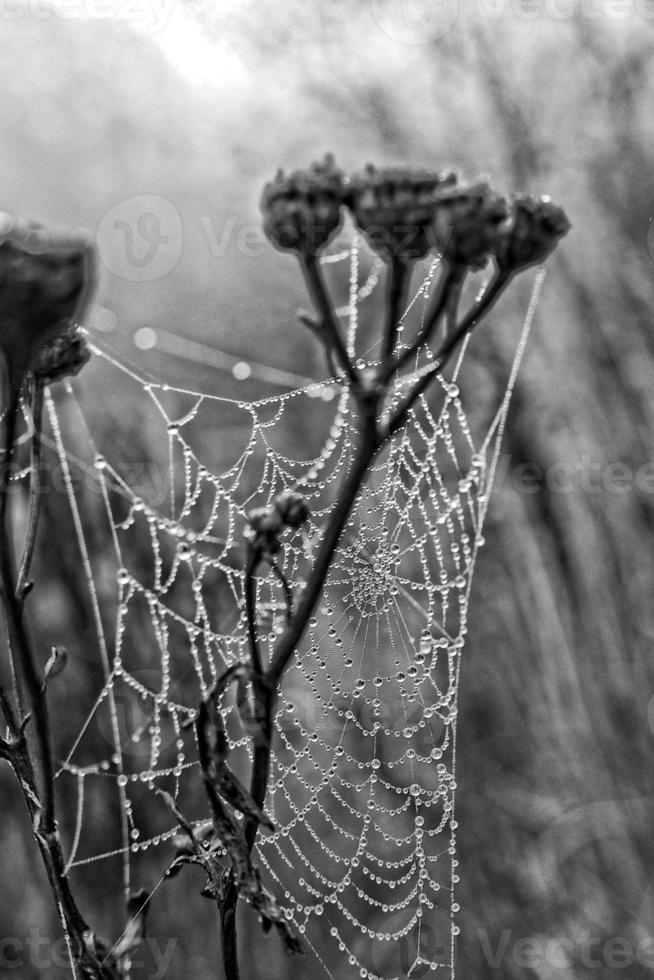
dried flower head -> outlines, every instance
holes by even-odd
[[[296,529],[300,527],[307,519],[309,515],[309,508],[305,500],[300,494],[290,491],[286,491],[274,497],[273,505],[285,526]]]
[[[260,204],[264,217],[264,232],[277,249],[294,251],[302,254],[315,255],[325,246],[341,226],[341,211],[344,189],[344,175],[336,165],[332,154],[327,154],[322,162],[312,164],[308,169],[298,170],[287,176],[280,170],[274,180],[265,186]]]
[[[15,402],[25,377],[43,347],[65,332],[72,321],[81,315],[89,295],[93,269],[93,251],[88,237],[84,233],[56,234],[33,222],[2,213],[0,217],[0,350],[7,369],[9,389],[9,405]]]
[[[51,384],[66,377],[77,375],[89,360],[91,355],[84,335],[78,325],[70,323],[66,325],[62,333],[44,345],[37,353],[33,361],[32,370],[35,378],[43,384]]]
[[[473,185],[443,190],[440,194],[435,213],[434,226],[437,247],[445,259],[455,265],[477,269],[484,266],[496,240],[499,229],[508,217],[507,201],[495,192],[486,181],[481,181]]]
[[[543,261],[555,248],[560,238],[567,234],[571,225],[564,211],[552,203],[548,197],[535,198],[526,194],[513,197],[511,204],[511,223],[499,232],[493,248],[498,267],[507,272],[519,271]]]
[[[369,163],[363,172],[352,177],[347,189],[346,202],[356,222],[372,248],[386,258],[393,257],[406,261],[423,258],[434,246],[433,222],[438,191],[455,186],[457,178],[453,172],[446,173],[402,167],[376,168]]]

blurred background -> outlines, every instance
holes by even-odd
[[[295,308],[308,304],[293,261],[266,246],[257,231],[259,191],[279,166],[293,169],[332,151],[346,170],[372,162],[460,167],[470,177],[486,172],[499,190],[547,193],[565,208],[574,227],[551,261],[506,428],[504,454],[476,576],[461,680],[457,780],[460,927],[456,974],[462,978],[564,980],[654,977],[654,774],[653,547],[654,236],[649,237],[654,191],[654,5],[642,2],[333,0],[331,4],[142,1],[104,6],[80,3],[0,5],[1,142],[0,207],[56,225],[91,229],[100,253],[98,288],[87,324],[96,344],[161,381],[231,397],[261,397],[324,374],[322,357],[308,334],[296,328]],[[83,650],[96,636],[64,496],[46,498],[37,559],[34,616],[43,637],[79,650],[80,667],[54,714],[64,752],[98,692],[99,670]],[[48,938],[60,934],[13,776],[2,766],[0,937],[46,937],[41,966],[34,951],[16,967],[15,950],[4,945],[0,977],[67,976],[47,953]],[[144,407],[143,393],[96,357],[74,385],[98,449],[153,495],[168,453]],[[151,958],[135,976],[214,977],[218,943],[214,912],[186,879],[160,889],[150,911],[152,935],[179,939],[165,973]],[[470,355],[476,390],[505,378],[529,297],[531,278],[526,276],[499,305]],[[100,935],[115,938],[121,927],[120,868],[102,864],[78,881],[81,907]],[[110,640],[116,600],[97,494],[86,493],[81,479],[79,500]],[[254,930],[257,947],[243,977],[317,975],[282,959]],[[110,851],[118,813],[104,811],[99,796],[87,818]],[[229,458],[230,446],[216,419],[206,445],[218,468]],[[56,392],[69,442],[79,435],[79,421]],[[244,379],[231,369],[243,359],[297,378],[256,371]]]

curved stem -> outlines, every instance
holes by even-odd
[[[409,285],[411,265],[396,256],[393,256],[388,273],[386,309],[386,321],[384,333],[382,356],[382,365],[388,365],[394,354],[399,324]]]
[[[0,479],[0,581],[7,624],[10,656],[18,661],[15,668],[17,677],[23,677],[30,701],[31,715],[23,717],[23,708],[17,704],[21,716],[17,719],[4,690],[0,698],[0,703],[13,735],[12,742],[3,742],[3,755],[10,763],[19,781],[54,898],[69,952],[73,974],[76,979],[84,976],[98,980],[109,975],[94,956],[90,945],[91,935],[71,892],[66,874],[63,847],[55,817],[52,763],[46,698],[23,621],[22,606],[17,599],[14,583],[14,560],[13,541],[8,502],[10,465],[13,453],[18,406],[16,402],[9,406],[5,419],[5,451]],[[40,771],[38,780],[24,729],[31,716]]]
[[[326,348],[335,352],[337,359],[353,386],[358,387],[359,383],[359,376],[348,355],[340,329],[335,319],[322,276],[316,257],[308,255],[301,255],[300,262],[311,298],[321,318],[321,330]]]
[[[277,563],[272,560],[271,567],[273,572],[280,583],[284,591],[287,609],[287,613],[286,617],[287,623],[289,623],[293,614],[293,597],[291,588],[286,577]]]

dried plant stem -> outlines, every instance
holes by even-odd
[[[339,494],[338,502],[332,515],[319,548],[311,574],[298,602],[295,614],[277,643],[266,676],[271,687],[276,687],[290,660],[321,594],[330,565],[366,473],[379,447],[377,436],[376,414],[379,396],[372,396],[368,402],[368,418],[363,420],[360,435],[360,443],[345,482]]]
[[[387,282],[386,313],[382,357],[382,362],[387,364],[392,361],[397,339],[399,325],[409,286],[412,264],[398,257],[394,257],[391,261]]]
[[[41,786],[40,798],[43,805],[43,818],[45,829],[50,832],[54,825],[53,774],[49,738],[49,729],[45,696],[22,616],[22,605],[17,601],[14,583],[13,560],[14,551],[9,509],[7,505],[10,465],[13,452],[18,407],[16,403],[8,412],[5,423],[5,449],[2,479],[0,483],[0,573],[4,610],[7,622],[8,643],[17,678],[22,679],[29,699],[29,708],[33,717],[31,728],[34,733],[40,768]],[[24,706],[18,703],[19,714],[24,714]]]
[[[385,382],[394,373],[410,362],[421,349],[431,341],[442,316],[446,311],[449,300],[452,294],[458,291],[465,275],[465,269],[448,264],[443,259],[443,267],[422,326],[413,343],[395,358],[390,358],[384,375]]]
[[[334,352],[337,361],[346,374],[351,384],[356,387],[359,382],[358,372],[352,363],[346,349],[344,341],[327,293],[317,258],[313,255],[304,253],[300,259],[301,264],[308,290],[320,317],[320,334],[328,353]]]
[[[256,617],[256,581],[255,577],[258,560],[253,550],[248,549],[248,555],[245,576],[245,593],[246,613],[250,656],[253,670],[259,676],[262,672],[263,668],[257,636]]]
[[[19,688],[16,693],[17,716],[4,690],[0,691],[0,703],[9,727],[10,739],[0,739],[0,756],[10,763],[20,784],[64,932],[74,976],[100,980],[110,977],[109,971],[103,969],[91,949],[89,929],[76,904],[68,884],[62,843],[55,815],[54,784],[46,696],[22,616],[22,601],[14,583],[14,554],[12,530],[8,505],[10,464],[13,453],[18,405],[14,404],[8,411],[5,420],[5,449],[0,487],[0,577],[3,607],[7,624],[8,646]],[[32,732],[39,769],[34,764],[26,732]],[[25,550],[23,564],[28,571],[34,541]],[[29,703],[29,714],[24,713],[21,680],[25,687]],[[35,535],[38,507],[31,512],[31,534]],[[32,491],[37,486],[38,477],[32,472]]]
[[[17,600],[21,606],[26,597],[28,589],[28,579],[36,541],[42,492],[43,471],[42,464],[42,442],[41,438],[43,401],[44,394],[43,385],[38,379],[34,379],[32,393],[32,422],[33,428],[31,442],[29,506],[26,532],[22,558],[15,592]]]

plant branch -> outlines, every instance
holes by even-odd
[[[5,418],[4,454],[0,484],[0,577],[3,605],[7,622],[9,650],[18,684],[17,695],[20,724],[4,690],[0,694],[0,703],[11,732],[10,741],[2,740],[0,753],[12,766],[20,784],[65,935],[75,975],[95,980],[109,979],[110,973],[103,969],[93,950],[91,935],[71,893],[66,873],[63,847],[55,816],[52,762],[49,735],[49,724],[45,691],[39,675],[22,616],[22,604],[17,598],[14,580],[14,560],[13,539],[8,505],[10,468],[15,438],[18,404],[16,400],[7,410]],[[25,732],[31,718],[41,779],[37,778]],[[31,707],[31,715],[24,715],[20,683],[24,679]]]
[[[0,488],[0,574],[4,607],[7,620],[10,652],[16,663],[16,676],[23,679],[29,696],[30,706],[34,720],[34,729],[42,784],[40,797],[44,807],[43,820],[46,832],[52,831],[54,824],[53,774],[49,738],[49,728],[46,699],[22,618],[22,608],[16,598],[13,576],[13,539],[8,508],[9,476],[15,436],[18,407],[16,403],[8,409],[5,424],[5,450]],[[24,711],[19,702],[18,708],[21,715]]]
[[[321,543],[309,580],[304,588],[294,616],[289,621],[277,644],[268,669],[263,676],[253,678],[254,693],[261,707],[264,727],[254,745],[250,787],[250,795],[258,807],[263,808],[269,781],[271,747],[275,704],[279,680],[294,654],[322,591],[337,546],[353,508],[368,468],[379,447],[376,414],[380,396],[373,392],[360,395],[362,416],[359,446],[336,507]],[[223,959],[227,980],[239,980],[236,927],[236,912],[238,900],[238,889],[232,873],[224,889],[221,910],[221,923],[223,939]],[[259,825],[255,819],[248,819],[245,824],[245,838],[249,852],[254,847]]]
[[[46,871],[66,940],[75,978],[82,977],[92,980],[109,980],[116,975],[103,968],[94,950],[92,936],[85,921],[80,913],[69,886],[61,837],[56,822],[48,829],[44,819],[44,809],[41,803],[30,754],[24,731],[28,718],[23,723],[9,741],[0,740],[0,755],[10,763],[19,781],[34,833]]]
[[[0,683],[0,708],[2,711],[6,721],[10,734],[15,738],[19,730],[16,718],[9,698],[5,690],[4,686]]]

